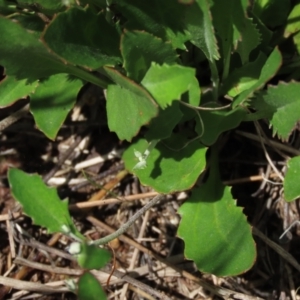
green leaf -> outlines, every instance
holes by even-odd
[[[235,108],[236,107],[249,98],[253,96],[254,92],[264,86],[277,72],[281,65],[282,59],[280,52],[279,52],[278,48],[275,48],[266,61],[262,69],[259,77],[256,83],[246,90],[241,93],[234,99],[233,104],[233,108]]]
[[[238,20],[242,21],[240,22],[237,21],[237,27],[236,29],[239,33],[239,40],[237,44],[236,52],[240,55],[243,65],[249,61],[249,56],[252,51],[253,50],[259,45],[261,40],[259,31],[258,30],[255,25],[251,19],[245,18],[242,20],[240,20],[240,16],[239,14],[237,20]]]
[[[58,197],[56,189],[47,187],[40,176],[34,174],[32,175],[27,174],[21,170],[12,168],[8,172],[8,179],[10,184],[13,197],[22,205],[25,213],[31,217],[36,224],[47,228],[49,233],[60,232],[67,234],[70,232],[78,236],[82,235],[77,231],[68,211],[68,201],[63,201]]]
[[[261,40],[260,33],[256,27],[256,25],[252,19],[247,18],[247,13],[246,6],[239,1],[240,3],[236,5],[236,0],[233,5],[232,14],[233,36],[233,47],[240,56],[243,65],[248,62],[250,53],[254,49],[259,45]]]
[[[153,63],[143,79],[141,83],[151,94],[158,103],[161,108],[165,108],[172,103],[173,100],[180,100],[183,93],[188,91],[195,76],[195,69],[178,65],[172,65],[170,66],[165,64],[161,66]]]
[[[189,6],[186,12],[185,18],[186,26],[190,34],[191,38],[191,42],[196,46],[203,51],[208,60],[212,61],[220,58],[217,45],[211,18],[209,5],[207,0],[196,0],[194,4]]]
[[[117,85],[109,85],[107,91],[107,107],[108,125],[110,130],[115,132],[121,140],[125,139],[129,141],[137,134],[140,129],[140,127],[146,124],[158,114],[158,110],[157,105],[149,93],[144,88],[112,68],[104,67],[105,71],[111,79],[117,83]]]
[[[19,15],[14,16],[13,19],[14,20],[18,22],[23,28],[28,30],[32,32],[32,34],[34,34],[36,38],[39,38],[41,35],[42,31],[43,31],[46,24],[44,22],[37,14],[31,15],[17,14]]]
[[[287,38],[293,35],[294,44],[295,44],[298,51],[298,55],[300,52],[300,18],[299,20],[300,14],[300,3],[299,3],[297,4],[296,4],[290,13],[287,20],[287,24],[285,28],[284,35],[285,38]]]
[[[237,127],[243,120],[246,114],[246,110],[242,109],[237,109],[228,111],[224,110],[208,111],[201,111],[200,114],[202,121],[196,119],[197,122],[195,130],[201,137],[200,139],[203,144],[207,146],[213,145],[217,140],[220,134],[224,132]]]
[[[176,53],[172,46],[169,42],[165,42],[161,39],[143,31],[132,31],[132,32],[125,30],[121,40],[121,50],[124,61],[124,67],[126,70],[129,77],[138,82],[140,82],[149,68],[151,64],[151,62],[155,62],[159,64],[164,64],[162,63],[170,64],[174,63],[177,59]]]
[[[160,37],[165,41],[170,41],[174,48],[186,49],[184,44],[189,38],[189,34],[185,31],[185,27],[183,22],[186,6],[173,0],[166,0],[162,1],[158,0],[149,1],[131,0],[118,0],[118,6],[123,15],[129,20],[125,25],[126,28],[133,30],[144,30],[155,35],[155,36]]]
[[[252,19],[261,36],[261,43],[259,47],[260,49],[266,53],[270,52],[271,46],[270,42],[273,35],[273,32],[267,28],[263,22],[251,11],[248,10],[248,14],[250,18],[251,19]]]
[[[210,175],[207,181],[202,187],[193,189],[191,197],[180,207],[179,212],[182,218],[178,230],[178,235],[185,241],[185,256],[195,262],[199,270],[206,273],[214,274],[218,276],[230,276],[237,275],[251,268],[254,262],[256,254],[255,245],[251,233],[251,228],[242,212],[242,208],[236,206],[236,201],[232,198],[229,187],[223,186],[218,175],[217,177],[212,169]]]
[[[48,50],[44,44],[36,38],[36,33],[31,33],[16,23],[0,16],[1,39],[0,48],[0,64],[6,68],[6,74],[14,76],[18,79],[26,79],[30,82],[56,74],[61,73],[69,73],[85,80],[93,83],[103,88],[107,87],[108,82],[82,69],[72,66],[58,56]]]
[[[171,105],[165,109],[164,110],[160,109],[159,112],[158,116],[152,119],[150,124],[149,127],[149,131],[145,134],[145,138],[149,141],[154,140],[158,140],[167,138],[171,135],[174,128],[178,123],[182,117],[183,115],[179,107],[179,103],[174,101]]]
[[[299,183],[300,167],[300,156],[298,156],[288,160],[287,165],[288,168],[285,176],[283,185],[284,189],[284,197],[286,201],[290,202],[300,197],[300,187]]]
[[[31,96],[30,105],[30,109],[34,117],[37,127],[49,138],[54,140],[59,130],[71,109],[72,109],[76,101],[77,95],[82,85],[81,79],[74,79],[70,80],[66,74],[58,74],[52,76],[48,79],[40,83],[34,94]]]
[[[52,53],[49,52],[40,41],[36,39],[35,35],[29,32],[18,24],[0,16],[1,39],[0,50],[0,64],[6,68],[6,74],[16,76],[17,79],[27,79],[32,82],[38,79],[58,73],[68,73],[68,66],[58,57]]]
[[[23,98],[27,97],[29,94],[33,93],[38,85],[37,81],[27,85],[26,80],[16,80],[14,77],[10,76],[6,76],[0,83],[0,108],[2,108],[8,106],[12,104],[16,101]]]
[[[169,139],[164,141],[164,143],[160,142],[150,153],[149,157],[147,159],[147,165],[145,169],[138,169],[133,170],[134,166],[139,162],[138,158],[134,155],[135,150],[144,153],[148,146],[147,140],[139,140],[137,143],[133,144],[124,152],[123,157],[124,162],[127,169],[138,177],[142,184],[150,186],[158,192],[163,193],[172,193],[178,191],[183,191],[191,188],[195,183],[198,177],[205,168],[205,157],[206,149],[197,140],[189,143],[186,139],[178,135],[174,135]]]
[[[227,94],[231,97],[234,97],[240,94],[244,91],[249,89],[257,83],[259,79],[262,69],[266,62],[267,58],[263,53],[260,53],[256,60],[252,62],[245,64],[241,67],[233,70],[224,82],[221,93],[223,94]]]
[[[122,62],[119,48],[120,38],[115,28],[108,24],[103,14],[96,15],[90,8],[85,10],[78,7],[74,7],[57,15],[48,26],[44,34],[44,39],[50,49],[73,64],[88,67],[94,70],[105,65],[115,65]]]
[[[236,5],[240,5],[240,1],[236,1],[233,4],[233,0],[222,1],[218,0],[213,2],[214,4],[211,9],[212,18],[216,35],[219,39],[219,46],[221,55],[221,59],[223,63],[224,75],[223,75],[226,79],[230,64],[231,51],[233,47],[233,9],[237,9]],[[226,11],[226,13],[223,12]]]
[[[290,11],[291,1],[289,0],[281,1],[283,0],[256,0],[254,3],[253,11],[262,21],[267,27],[269,27],[273,28],[285,24],[288,15]]]
[[[77,257],[78,264],[83,268],[91,270],[94,269],[99,269],[103,267],[110,261],[111,257],[110,253],[106,250],[94,245],[89,245],[86,243],[82,243],[81,246],[81,250]]]
[[[200,88],[199,83],[196,77],[193,77],[193,78],[190,82],[188,93],[184,93],[182,96],[182,101],[183,101],[190,104],[191,105],[195,106],[199,106],[201,98],[201,92]]]
[[[282,140],[287,140],[298,120],[300,120],[299,110],[300,102],[299,96],[300,92],[300,83],[296,82],[286,83],[281,82],[276,86],[269,86],[267,92],[263,92],[254,99],[252,103],[261,115],[268,118],[273,128],[273,135],[277,134]]]
[[[107,298],[99,282],[91,273],[87,272],[86,272],[79,278],[78,285],[78,299],[81,300],[106,300]]]
[[[285,28],[284,35],[284,37],[288,38],[290,36],[300,31],[300,18],[299,20],[300,12],[300,3],[299,3],[295,5],[289,15],[287,20],[287,24]]]

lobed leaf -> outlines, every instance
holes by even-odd
[[[220,57],[212,23],[210,12],[209,1],[205,0],[197,0],[187,8],[185,17],[185,21],[187,29],[190,35],[190,39],[193,44],[203,51],[208,60],[212,61],[214,60],[218,60]]]
[[[252,237],[251,228],[242,212],[241,208],[237,207],[228,187],[223,186],[218,176],[215,176],[214,171],[211,170],[210,175],[206,183],[199,188],[194,188],[191,197],[180,207],[179,212],[181,216],[181,221],[178,230],[178,235],[185,241],[185,254],[187,258],[193,260],[196,264],[199,270],[206,273],[214,274],[218,276],[233,276],[244,272],[252,267],[256,256],[255,244]]]
[[[173,64],[177,60],[177,56],[175,51],[172,46],[169,42],[165,42],[160,38],[156,37],[151,34],[144,31],[131,31],[125,30],[122,36],[121,41],[121,50],[124,61],[124,67],[126,70],[128,76],[137,82],[140,82],[145,75],[152,62],[159,64],[167,63],[165,64]]]
[[[20,80],[16,80],[14,77],[10,76],[6,76],[0,83],[0,108],[1,108],[12,105],[15,102],[20,99],[25,98],[29,95],[34,92],[38,85],[38,82],[36,81],[30,84],[29,83],[28,84],[26,79]]]
[[[161,66],[157,64],[153,63],[143,79],[141,83],[151,94],[160,106],[161,108],[165,108],[172,103],[173,100],[180,100],[182,94],[190,89],[191,84],[194,80],[195,74],[195,69],[178,65],[172,65],[170,66],[165,64]]]
[[[111,79],[117,83],[117,85],[109,85],[107,91],[107,109],[108,125],[110,130],[115,132],[121,140],[125,139],[129,141],[137,134],[141,127],[146,124],[157,115],[158,109],[156,104],[151,96],[144,88],[112,68],[105,67],[105,71]]]
[[[205,160],[206,148],[201,145],[198,141],[189,142],[184,138],[178,134],[173,136],[169,139],[164,141],[164,143],[160,142],[151,152],[146,162],[147,164],[146,168],[133,170],[134,166],[139,162],[138,158],[134,155],[135,151],[139,151],[140,153],[144,153],[148,146],[147,140],[139,140],[137,143],[133,144],[124,152],[123,157],[124,162],[127,169],[138,177],[143,185],[150,186],[158,192],[161,193],[172,193],[178,191],[183,191],[191,188],[195,183],[198,177],[204,169],[206,164]]]
[[[239,54],[241,58],[242,64],[248,63],[250,53],[260,44],[261,38],[260,34],[258,30],[252,20],[247,18],[242,18],[244,19],[240,20],[240,17],[244,15],[240,14],[236,14],[237,18],[240,22],[236,21],[237,23],[235,30],[239,31],[239,39],[237,43],[236,52],[239,53]]]
[[[40,41],[36,39],[36,36],[20,26],[20,25],[10,20],[0,16],[1,39],[0,50],[0,64],[6,68],[6,74],[14,76],[18,79],[28,79],[31,83],[38,79],[50,76],[59,73],[68,73],[69,68],[64,61],[54,54],[49,52],[44,45]]]
[[[230,97],[234,97],[249,89],[256,84],[259,80],[261,73],[261,71],[267,60],[267,56],[260,52],[255,61],[245,64],[241,67],[233,70],[226,79],[223,84],[221,93],[229,95]]]
[[[105,65],[110,65],[112,66],[122,62],[121,55],[119,48],[120,38],[116,29],[107,22],[103,14],[97,14],[88,8],[84,9],[78,7],[74,7],[66,11],[58,14],[56,16],[47,27],[43,37],[44,40],[50,49],[73,64],[87,67],[93,70],[97,69]]]
[[[281,82],[276,86],[269,86],[266,92],[262,92],[253,100],[252,104],[258,111],[262,115],[268,118],[273,128],[273,135],[277,134],[282,140],[287,140],[298,120],[300,120],[299,110],[300,102],[299,96],[300,90],[300,83],[296,82],[286,83]]]
[[[259,49],[262,51],[265,51],[265,53],[269,53],[272,48],[270,42],[274,32],[267,28],[267,27],[253,12],[248,10],[248,12],[247,10],[250,20],[251,18],[253,22],[258,30],[260,34],[261,38]]]
[[[156,36],[161,38],[165,41],[170,41],[174,48],[186,49],[184,43],[190,38],[184,24],[184,16],[187,6],[173,0],[166,0],[162,1],[158,0],[149,1],[131,0],[118,0],[118,6],[123,15],[127,18],[128,22],[125,24],[125,28],[132,30],[144,30],[155,35]]]
[[[277,72],[281,65],[282,58],[278,48],[275,48],[269,56],[261,70],[260,76],[259,77],[256,83],[249,88],[250,89],[245,90],[236,97],[233,102],[233,108],[235,108],[236,107],[249,98],[254,94],[254,92],[264,86]]]
[[[35,92],[31,97],[30,104],[30,108],[38,128],[49,138],[54,140],[59,130],[76,101],[77,95],[82,85],[81,79],[71,79],[65,74],[56,74],[46,80],[41,82]]]
[[[73,233],[74,235],[81,236],[81,235],[77,230],[70,216],[68,209],[68,201],[63,201],[58,197],[56,189],[47,187],[39,175],[30,175],[18,169],[11,168],[8,172],[8,179],[10,184],[13,197],[23,206],[24,212],[30,216],[36,224],[47,228],[49,233],[57,232],[68,233]]]

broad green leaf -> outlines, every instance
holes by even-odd
[[[145,138],[149,141],[154,140],[158,140],[167,138],[171,135],[174,128],[178,123],[182,117],[183,115],[179,107],[179,102],[175,101],[170,104],[172,105],[163,110],[161,109],[160,108],[158,116],[152,119],[149,128],[148,132],[145,134]]]
[[[78,263],[82,268],[91,270],[94,269],[99,269],[103,267],[110,261],[111,257],[110,253],[106,250],[94,245],[89,245],[86,243],[82,243],[81,246],[81,250],[79,254],[77,255],[77,259]]]
[[[106,300],[107,298],[99,282],[91,273],[87,272],[86,272],[79,278],[78,285],[78,295],[77,295],[79,300]]]
[[[179,3],[178,1],[168,0],[161,1],[161,0],[146,1],[134,0],[118,0],[118,6],[123,15],[129,20],[124,27],[133,30],[144,30],[155,35],[156,36],[161,38],[165,41],[170,41],[174,48],[186,49],[184,43],[189,39],[189,35],[186,31],[183,21],[185,12],[187,6]]]
[[[256,83],[246,90],[241,93],[234,99],[233,104],[233,108],[237,107],[239,105],[246,100],[253,96],[254,92],[264,86],[277,72],[281,65],[282,59],[281,55],[278,49],[279,48],[275,48],[266,61],[261,71],[260,75]]]
[[[285,28],[284,35],[287,38],[292,35],[299,32],[300,30],[300,18],[299,20],[300,12],[300,3],[299,3],[295,5],[289,15],[287,20],[287,24]]]
[[[251,268],[254,262],[256,254],[255,245],[251,232],[251,228],[242,212],[242,208],[236,206],[236,202],[232,197],[229,187],[224,187],[219,178],[212,169],[210,175],[207,181],[202,187],[193,189],[192,196],[180,207],[179,212],[181,216],[181,221],[178,230],[178,234],[185,242],[185,257],[194,261],[200,271],[221,276],[231,276],[240,274]]]
[[[251,51],[257,47],[261,41],[259,32],[252,20],[247,17],[247,13],[245,4],[244,6],[241,1],[234,1],[232,12],[233,34],[233,47],[239,55],[243,64],[248,62]]]
[[[189,143],[186,139],[179,135],[173,135],[170,139],[160,142],[151,152],[147,160],[147,165],[145,169],[133,170],[134,166],[139,162],[137,157],[133,154],[136,150],[143,154],[148,146],[147,140],[139,140],[137,143],[133,144],[124,152],[123,157],[124,162],[127,169],[138,177],[143,185],[150,186],[158,192],[163,193],[172,193],[178,191],[183,191],[191,188],[195,183],[199,175],[201,174],[205,167],[205,158],[206,148],[201,145],[197,140]]]
[[[25,79],[21,80],[16,80],[14,77],[10,76],[6,76],[0,83],[0,108],[2,108],[8,106],[12,104],[16,101],[20,99],[24,98],[33,93],[38,85],[37,81],[30,84],[27,84]]]
[[[284,33],[284,37],[287,38],[292,35],[293,35],[293,39],[299,54],[300,52],[300,3],[296,4],[290,13],[287,20],[287,24]]]
[[[13,17],[13,20],[17,21],[23,28],[28,30],[37,38],[39,38],[46,25],[45,23],[37,14],[31,15],[18,14]]]
[[[150,122],[150,120],[159,114],[157,105],[151,96],[144,88],[112,68],[104,67],[107,73],[117,85],[109,85],[107,91],[107,102],[106,106],[108,122],[108,126],[110,130],[116,132],[120,140],[125,139],[129,141],[137,134],[142,126]]]
[[[230,97],[234,97],[238,95],[244,91],[250,88],[258,82],[262,69],[267,59],[266,55],[260,53],[256,60],[252,62],[245,64],[241,67],[233,70],[224,82],[221,93],[229,95]]]
[[[6,75],[10,75],[14,76],[18,79],[26,79],[30,82],[33,82],[38,79],[45,78],[58,73],[69,73],[85,80],[93,83],[103,88],[107,88],[108,82],[88,72],[69,64],[58,56],[48,50],[44,44],[36,37],[36,33],[31,33],[16,23],[12,21],[0,16],[1,39],[0,48],[0,65],[4,66],[6,70]]]
[[[106,65],[115,65],[122,62],[119,48],[120,38],[115,28],[108,24],[103,14],[96,15],[92,10],[88,8],[85,10],[78,7],[74,7],[64,12],[58,14],[52,21],[47,28],[44,34],[44,39],[50,49],[73,64],[88,67],[94,70]]]
[[[152,118],[156,116],[157,112],[157,108],[154,103],[150,101],[152,97],[143,96],[135,93],[130,90],[121,87],[117,85],[109,85],[107,91],[107,107],[108,125],[110,130],[116,132],[116,133],[121,141],[125,139],[129,141],[135,136],[136,136],[142,126],[148,123]]]
[[[0,51],[0,64],[6,68],[6,75],[12,75],[19,79],[26,79],[32,81],[58,73],[68,73],[68,66],[58,57],[52,53],[50,53],[40,41],[36,39],[35,35],[29,32],[18,24],[2,17],[0,17],[1,38]]]
[[[289,160],[288,159],[287,166],[288,168],[285,176],[283,185],[284,189],[284,196],[285,200],[289,202],[295,200],[300,197],[300,187],[299,183],[300,175],[300,155]]]
[[[188,92],[183,94],[182,97],[182,101],[183,101],[190,104],[191,105],[195,106],[199,106],[201,98],[201,92],[200,88],[199,83],[196,77],[192,77],[194,78],[190,81],[190,84]]]
[[[256,0],[255,2],[254,0],[254,5],[253,10],[254,14],[258,16],[266,26],[271,27],[271,28],[283,25],[286,21],[288,15],[290,11],[291,4],[291,0]]]
[[[24,212],[30,216],[36,224],[47,228],[49,233],[60,232],[67,234],[70,232],[78,236],[81,236],[75,227],[68,210],[68,201],[62,201],[58,196],[56,189],[47,187],[40,176],[34,174],[32,175],[27,174],[21,170],[12,168],[8,172],[8,179],[10,184],[13,197],[23,206]]]
[[[208,60],[212,61],[220,58],[217,45],[211,18],[210,13],[210,9],[209,4],[207,0],[197,0],[187,8],[185,18],[186,27],[190,34],[192,43],[203,51]]]
[[[195,129],[197,133],[201,136],[200,140],[204,145],[209,146],[214,144],[221,133],[237,127],[243,120],[247,112],[241,108],[229,111],[224,110],[208,111],[200,111],[200,116],[202,120],[196,119],[197,124]]]
[[[251,11],[248,11],[248,14],[250,18],[256,26],[260,34],[261,38],[261,43],[259,47],[260,49],[266,53],[270,52],[270,50],[272,46],[270,43],[271,39],[273,35],[273,32],[267,28],[263,22]]]
[[[81,79],[69,79],[66,74],[58,74],[52,76],[48,79],[41,82],[35,92],[31,97],[30,104],[30,110],[34,117],[37,127],[49,138],[54,140],[59,130],[76,101],[77,95],[82,85]]]
[[[215,0],[213,5],[211,9],[213,23],[216,34],[220,41],[219,46],[222,60],[223,64],[224,74],[223,76],[227,77],[228,72],[230,64],[231,51],[233,47],[233,9],[238,9],[235,7],[241,3],[238,1],[229,0],[225,1],[219,0]],[[226,11],[226,13],[223,12]]]
[[[240,22],[236,21],[236,30],[240,33],[240,37],[238,42],[237,45],[236,51],[240,56],[243,64],[247,63],[249,60],[249,56],[252,51],[253,50],[260,44],[261,38],[260,34],[256,26],[251,19],[245,18]],[[239,18],[236,19],[239,20]]]
[[[297,82],[285,83],[280,82],[277,86],[268,86],[267,92],[263,92],[256,97],[252,102],[253,106],[257,109],[259,114],[269,119],[271,124],[273,128],[273,135],[277,134],[282,140],[287,140],[289,136],[293,130],[296,124],[300,119],[299,109],[300,105],[300,83]]]
[[[126,69],[128,76],[137,82],[140,82],[149,68],[151,64],[151,62],[155,62],[159,64],[164,64],[162,63],[170,64],[174,63],[177,59],[176,53],[172,46],[169,42],[165,42],[161,39],[150,34],[144,31],[129,31],[125,30],[121,40],[121,50],[124,61],[124,68]]]
[[[159,114],[157,105],[149,93],[144,88],[112,68],[106,67],[104,68],[107,73],[118,85],[109,85],[107,91],[107,103],[106,110],[107,108],[108,125],[110,130],[115,132],[121,140],[125,139],[129,141],[137,134],[142,126],[150,122],[150,120]]]
[[[161,108],[165,108],[172,103],[173,100],[180,100],[183,93],[188,91],[195,76],[195,69],[178,65],[172,65],[170,66],[165,64],[161,66],[157,64],[153,63],[143,79],[141,83],[151,94],[158,103]]]

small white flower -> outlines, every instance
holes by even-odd
[[[81,243],[77,242],[75,242],[71,243],[67,248],[67,251],[72,255],[76,255],[80,254],[82,249],[81,248]]]

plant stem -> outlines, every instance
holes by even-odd
[[[223,62],[224,60],[224,66],[223,70],[222,79],[223,81],[228,77],[230,64],[231,54],[231,48],[230,46],[225,56]]]
[[[112,83],[109,79],[105,78],[101,78],[91,73],[79,68],[74,66],[68,65],[68,71],[74,75],[80,78],[96,85],[104,89],[106,89],[109,84],[113,84]]]
[[[165,196],[160,194],[155,197],[148,203],[142,208],[138,211],[124,224],[116,231],[113,233],[103,238],[94,241],[89,244],[96,245],[102,245],[107,243],[118,237],[124,233],[132,224],[148,210],[161,200],[161,199]]]
[[[211,73],[211,77],[213,88],[213,99],[216,103],[218,99],[219,81],[219,77],[217,68],[216,64],[214,60],[210,61],[209,62]]]

